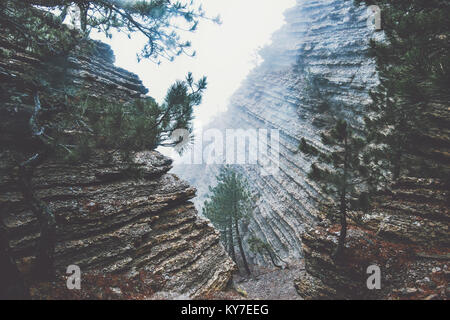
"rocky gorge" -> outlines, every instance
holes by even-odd
[[[133,153],[132,165],[116,150],[94,149],[87,161],[76,163],[53,158],[37,167],[32,180],[36,196],[54,213],[56,222],[55,263],[57,278],[52,284],[31,283],[31,298],[118,299],[240,298],[294,299],[448,299],[450,292],[448,285],[450,251],[448,177],[435,177],[404,175],[376,195],[369,211],[349,211],[349,224],[344,260],[337,264],[332,255],[338,242],[340,226],[321,205],[326,196],[318,184],[307,176],[313,160],[298,150],[302,138],[320,150],[328,150],[320,138],[336,118],[345,118],[357,133],[363,129],[367,107],[371,102],[370,91],[380,83],[377,62],[369,56],[370,40],[385,40],[385,33],[368,26],[368,7],[351,0],[297,0],[295,5],[285,12],[285,25],[273,34],[272,42],[259,52],[263,62],[254,68],[230,100],[228,110],[210,123],[207,127],[225,133],[230,129],[239,130],[250,141],[257,141],[258,130],[277,131],[276,147],[263,140],[269,152],[255,164],[241,164],[233,166],[249,181],[253,202],[252,215],[240,225],[243,236],[243,247],[254,272],[253,277],[243,277],[235,272],[240,261],[233,262],[220,240],[220,233],[201,214],[202,206],[222,164],[178,164],[156,150]],[[33,108],[33,90],[37,84],[29,81],[30,75],[54,72],[47,67],[60,63],[34,55],[0,35],[1,126],[0,131],[0,242],[6,239],[8,251],[27,281],[33,265],[40,234],[40,223],[30,209],[18,185],[20,171],[12,153],[18,131],[29,126]],[[63,62],[64,80],[76,90],[67,97],[56,89],[49,95],[41,94],[42,107],[63,108],[82,102],[78,92],[122,104],[147,96],[148,91],[136,75],[116,66],[111,48],[104,43],[88,40],[89,51],[79,47]],[[450,148],[448,101],[435,99],[431,110],[440,125],[435,128],[429,149],[422,152],[425,164],[435,157],[447,162]],[[92,291],[87,295],[68,295],[66,286],[67,268],[72,265],[80,266],[86,286]],[[381,289],[371,290],[366,282],[374,266],[381,270]],[[248,243],[251,238],[260,239],[274,254],[253,251]],[[233,278],[240,290],[222,291],[230,288]],[[255,145],[236,152],[246,156]],[[269,163],[273,165],[274,171],[261,170]],[[76,136],[76,130],[67,133]]]
[[[238,91],[231,98],[228,111],[209,126],[220,130],[233,129],[279,129],[279,160],[277,154],[272,155],[272,161],[280,166],[278,172],[272,175],[260,175],[259,165],[243,165],[242,170],[255,187],[259,200],[249,228],[250,232],[267,241],[283,259],[294,260],[302,257],[301,234],[305,226],[314,226],[318,221],[318,201],[322,196],[318,187],[306,177],[311,160],[299,153],[298,148],[301,138],[305,138],[316,146],[324,148],[320,141],[320,134],[329,119],[339,114],[349,115],[354,126],[361,126],[364,106],[369,103],[369,89],[375,87],[378,81],[374,61],[367,57],[369,39],[383,36],[367,28],[367,7],[355,7],[351,1],[300,1],[285,13],[286,24],[272,36],[272,44],[262,49],[260,55],[265,61],[252,71]],[[195,180],[199,174],[193,169],[191,179],[182,166],[173,170],[199,188],[198,205],[207,191],[207,181],[216,175],[217,166],[206,165],[198,169],[207,172],[199,182]],[[319,103],[326,103],[328,109],[321,112],[316,108]]]
[[[362,126],[366,108],[371,103],[369,93],[379,82],[375,61],[368,55],[370,39],[384,40],[384,33],[367,27],[368,9],[366,5],[356,5],[354,1],[314,0],[300,1],[285,13],[286,24],[273,35],[272,43],[259,52],[264,62],[253,70],[230,101],[228,110],[208,126],[223,132],[227,129],[275,129],[279,131],[279,154],[273,154],[271,159],[280,169],[272,175],[261,174],[260,165],[237,165],[248,180],[257,199],[254,212],[248,224],[243,226],[247,238],[255,236],[269,244],[286,265],[304,258],[305,270],[300,272],[295,283],[298,293],[306,299],[403,298],[448,298],[449,225],[448,188],[444,178],[406,177],[390,187],[390,191],[378,197],[372,210],[368,214],[353,213],[348,242],[348,264],[336,266],[331,256],[337,242],[339,227],[330,222],[318,204],[324,196],[318,186],[306,176],[312,160],[298,151],[301,137],[322,151],[326,148],[321,142],[321,134],[333,118],[343,117],[358,131]],[[200,209],[207,194],[207,181],[214,181],[219,165],[197,165],[196,170],[188,171],[184,165],[175,166],[175,172],[200,189],[196,204]],[[367,269],[371,264],[381,267],[383,289],[371,291],[366,287]],[[254,264],[271,265],[269,256],[252,252],[247,246],[247,252]],[[448,101],[437,105],[442,121],[448,121]],[[448,150],[449,140],[441,126],[440,146],[441,150]],[[247,137],[251,139],[252,131],[246,131]]]

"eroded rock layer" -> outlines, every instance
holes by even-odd
[[[315,224],[318,209],[317,202],[321,197],[320,188],[306,177],[312,161],[298,152],[299,141],[303,137],[318,148],[323,148],[320,137],[321,129],[328,123],[330,118],[340,115],[350,119],[355,128],[361,125],[364,106],[369,100],[368,92],[377,82],[375,63],[367,57],[368,44],[371,37],[381,36],[367,28],[367,7],[355,7],[353,0],[301,0],[285,13],[286,24],[273,35],[271,44],[260,52],[264,62],[252,72],[231,99],[228,111],[209,126],[220,130],[231,129],[277,129],[280,137],[279,154],[270,154],[269,158],[278,170],[272,175],[262,174],[260,165],[244,165],[241,169],[259,196],[254,215],[251,221],[247,235],[252,234],[266,242],[285,260],[295,260],[301,257],[301,234],[305,226]],[[212,181],[217,171],[217,166],[205,165],[192,170],[186,170],[181,166],[175,168],[177,173],[199,188],[198,207],[207,192],[206,180]],[[256,254],[254,261],[260,263],[271,263]],[[324,110],[317,109],[320,104]]]
[[[209,291],[222,288],[228,281],[233,266],[219,242],[217,233],[206,221],[199,218],[193,205],[188,200],[195,196],[195,189],[166,172],[171,168],[171,161],[156,152],[138,154],[137,162],[144,171],[144,177],[137,180],[125,178],[127,167],[118,158],[106,164],[101,155],[95,157],[88,164],[75,167],[60,163],[49,163],[39,168],[33,181],[38,190],[37,196],[47,203],[56,216],[57,228],[56,265],[59,272],[64,273],[68,265],[78,265],[83,272],[94,271],[105,273],[125,273],[130,276],[136,276],[143,271],[163,277],[165,284],[163,290],[199,295]],[[15,187],[14,176],[3,176],[0,202],[3,220],[7,228],[12,249],[23,268],[32,260],[39,234],[37,221]]]
[[[294,261],[304,257],[306,269],[295,283],[299,294],[306,299],[335,298],[448,298],[448,267],[450,240],[449,223],[448,183],[445,176],[440,179],[405,177],[377,199],[374,209],[366,214],[352,213],[354,221],[349,231],[345,264],[336,264],[332,257],[340,228],[327,220],[319,205],[322,195],[316,184],[307,177],[312,160],[298,152],[299,140],[304,137],[309,143],[320,149],[326,148],[321,143],[321,131],[332,123],[331,118],[344,117],[357,130],[361,127],[366,105],[370,102],[368,92],[378,84],[376,64],[368,55],[370,38],[383,39],[383,33],[371,30],[367,25],[367,6],[355,6],[354,1],[316,0],[302,0],[286,13],[286,25],[273,35],[273,43],[261,51],[264,62],[254,69],[231,100],[228,111],[209,126],[225,133],[226,129],[277,129],[280,136],[280,153],[268,156],[279,169],[273,174],[262,174],[263,162],[256,165],[238,165],[239,170],[244,173],[258,198],[253,216],[245,232],[247,237],[254,235],[269,244],[284,261]],[[189,172],[179,165],[175,171],[199,188],[198,207],[208,192],[205,183],[212,182],[218,166],[202,165]],[[367,266],[378,265],[382,273],[382,290],[370,290],[367,286]],[[434,128],[439,139],[447,141],[439,151],[444,154],[449,147],[446,130],[443,126]],[[253,263],[271,265],[269,257],[249,252]],[[444,124],[448,117],[448,112],[440,115]],[[256,132],[246,131],[249,138]],[[448,105],[442,102],[442,110]]]
[[[305,271],[302,271],[295,283],[298,292],[304,299],[359,299],[363,298],[402,299],[448,299],[450,295],[448,286],[450,250],[448,191],[440,181],[428,179],[404,178],[394,185],[391,192],[378,198],[374,208],[369,214],[351,213],[352,220],[347,239],[345,256],[341,263],[336,263],[332,256],[337,244],[340,226],[325,222],[316,228],[309,228],[302,236],[302,244],[305,257]],[[376,266],[380,269],[379,288],[370,290],[367,284],[369,277],[374,271],[367,272],[370,266]]]
[[[129,167],[118,154],[98,149],[86,163],[73,165],[67,162],[48,161],[39,167],[34,174],[33,181],[37,196],[48,204],[49,208],[55,213],[57,225],[56,266],[58,274],[65,274],[68,265],[78,265],[84,273],[116,274],[137,277],[144,273],[156,276],[161,280],[157,291],[171,292],[193,297],[204,295],[224,287],[230,279],[234,265],[219,242],[217,231],[206,221],[198,217],[195,207],[189,200],[195,196],[196,190],[169,172],[172,161],[157,152],[144,152],[137,155],[135,160],[141,174],[134,179]],[[126,102],[146,94],[146,90],[136,75],[114,66],[114,57],[109,46],[96,42],[90,55],[74,55],[69,58],[65,78],[72,86],[90,95],[117,102]],[[25,270],[32,265],[39,233],[38,222],[29,209],[17,187],[17,168],[12,161],[8,149],[3,148],[0,156],[0,216],[5,225],[13,254],[21,270]],[[28,122],[32,105],[32,90],[21,82],[29,70],[39,68],[39,58],[29,55],[5,42],[0,43],[9,53],[9,59],[0,61],[3,103],[1,107],[3,147],[14,142],[14,123]],[[64,100],[57,97],[41,96],[43,108],[51,102],[60,103]],[[6,99],[13,95],[22,96],[30,105],[14,104],[14,99]]]

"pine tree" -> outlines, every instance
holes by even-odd
[[[153,0],[149,1],[145,0],[128,1],[118,0],[27,0],[23,1],[5,1],[6,8],[18,7],[23,8],[38,7],[57,14],[59,21],[64,21],[71,7],[78,6],[80,23],[82,33],[86,37],[93,31],[100,32],[111,38],[114,30],[125,34],[130,38],[138,32],[148,40],[138,55],[138,59],[149,59],[158,63],[163,59],[171,61],[177,56],[182,54],[195,55],[195,51],[191,51],[191,42],[182,39],[178,31],[191,32],[196,30],[200,21],[206,19],[220,23],[220,17],[212,19],[207,17],[201,6],[196,6],[193,0],[186,3],[179,1]],[[21,28],[20,24],[14,23],[14,20],[8,20],[9,24],[20,30],[30,38],[35,38],[35,33],[28,33],[26,28]]]
[[[236,242],[239,249],[245,270],[250,276],[251,272],[245,254],[243,243],[243,237],[240,230],[240,225],[248,216],[251,211],[251,196],[247,182],[243,179],[242,175],[238,173],[229,166],[224,166],[217,177],[218,184],[214,188],[210,188],[210,193],[209,200],[205,201],[203,210],[203,214],[210,219],[215,226],[220,230],[223,238],[230,254],[235,262],[236,258],[234,247]]]
[[[366,3],[381,6],[382,27],[386,36],[386,41],[371,41],[371,53],[376,58],[380,81],[378,88],[371,94],[373,102],[366,120],[369,142],[378,145],[378,149],[374,156],[389,179],[397,180],[403,175],[422,177],[441,177],[449,174],[448,153],[450,142],[447,136],[442,130],[449,127],[448,112],[450,97],[450,47],[448,39],[450,38],[450,1],[434,0],[411,0],[407,1],[387,0],[371,0]]]
[[[229,209],[229,203],[227,186],[223,182],[218,184],[213,188],[210,187],[210,193],[209,200],[206,200],[203,207],[203,215],[210,219],[216,228],[220,231],[223,243],[233,261],[236,261],[235,247],[232,215]]]
[[[54,215],[48,206],[36,196],[32,182],[35,169],[48,159],[62,157],[75,161],[88,160],[93,148],[109,149],[109,152],[118,151],[128,156],[137,151],[154,149],[161,145],[176,146],[181,142],[170,137],[177,128],[192,131],[193,108],[201,103],[202,95],[207,85],[205,77],[195,83],[191,73],[184,81],[178,81],[169,89],[165,101],[160,105],[150,98],[140,99],[122,104],[86,96],[80,89],[66,81],[66,74],[69,64],[69,57],[75,52],[88,55],[96,48],[88,39],[89,30],[99,29],[109,35],[113,29],[128,33],[141,32],[149,39],[139,56],[158,62],[162,57],[172,60],[174,56],[185,53],[190,44],[182,42],[176,32],[177,26],[172,24],[174,18],[181,17],[191,26],[189,31],[194,31],[203,14],[196,9],[192,9],[192,3],[187,5],[165,1],[45,1],[0,1],[0,27],[3,32],[0,41],[4,50],[0,50],[1,59],[10,59],[19,48],[37,60],[21,71],[20,77],[8,76],[7,72],[1,74],[0,91],[0,115],[8,120],[0,122],[0,151],[9,154],[18,167],[18,185],[28,206],[39,221],[40,233],[36,253],[35,273],[37,277],[47,279],[53,276],[53,260],[55,245],[56,223]],[[59,9],[63,15],[66,8],[74,4],[82,7],[83,32],[71,29],[61,23],[64,17],[55,15]]]
[[[153,150],[160,146],[177,147],[181,141],[174,138],[174,132],[180,128],[192,134],[193,129],[192,124],[194,108],[202,102],[202,95],[207,86],[206,76],[195,83],[192,75],[190,72],[184,81],[177,81],[168,91],[164,103],[158,105],[153,98],[147,97],[124,103],[111,102],[100,98],[87,96],[80,98],[81,102],[73,107],[75,111],[70,114],[65,124],[78,133],[75,137],[71,136],[70,140],[75,140],[75,148],[67,147],[59,150],[69,159],[87,161],[93,148],[106,150],[110,153],[116,151],[121,152],[125,159],[130,157],[133,153],[146,150]],[[60,136],[59,145],[65,140]],[[178,148],[181,153],[183,149]]]
[[[366,144],[365,140],[354,133],[345,120],[338,120],[335,126],[327,132],[322,134],[322,143],[327,149],[320,150],[307,142],[303,137],[302,139],[299,148],[303,153],[316,159],[316,161],[311,167],[308,177],[313,180],[319,183],[324,193],[330,196],[336,204],[338,214],[341,227],[337,248],[334,253],[336,259],[341,258],[344,250],[347,231],[347,214],[349,210],[367,209],[369,204],[369,189],[366,185],[368,182],[370,172],[367,167],[365,149]]]

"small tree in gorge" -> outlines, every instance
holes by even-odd
[[[241,255],[245,270],[249,275],[251,274],[249,266],[245,255],[240,227],[241,222],[247,217],[251,210],[251,195],[247,183],[242,176],[230,167],[224,166],[217,177],[218,184],[214,188],[210,188],[210,193],[209,200],[205,201],[204,205],[203,214],[210,219],[215,226],[221,231],[224,243],[234,261],[236,261],[236,256],[233,244],[237,243]]]
[[[367,167],[367,157],[365,153],[366,142],[354,133],[345,120],[338,120],[336,124],[329,132],[322,134],[322,143],[334,151],[322,151],[308,143],[303,137],[300,144],[300,151],[309,156],[315,157],[317,161],[311,166],[311,170],[308,176],[311,179],[319,183],[324,193],[337,200],[337,207],[341,228],[337,247],[334,253],[334,258],[340,258],[344,250],[347,231],[347,214],[348,210],[367,209],[369,202],[369,192],[361,190],[366,190],[365,185],[370,177]]]

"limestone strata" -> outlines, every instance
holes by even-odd
[[[438,299],[448,299],[448,281],[450,253],[450,245],[448,197],[448,191],[440,181],[429,179],[404,178],[393,186],[393,190],[387,195],[380,196],[373,210],[367,214],[352,212],[350,217],[359,224],[352,223],[347,239],[345,264],[336,264],[332,258],[332,252],[336,246],[339,226],[327,224],[305,231],[302,236],[302,242],[306,269],[296,281],[296,287],[300,295],[306,299],[321,299],[339,298],[344,299],[367,298],[412,298],[423,299],[431,297]],[[369,265],[376,265],[380,267],[382,276],[382,290],[369,291],[366,285],[367,277],[366,270]]]
[[[39,168],[33,181],[38,191],[36,195],[46,202],[56,215],[57,227],[56,267],[62,274],[69,265],[79,265],[84,272],[93,271],[104,273],[123,273],[135,277],[142,271],[160,275],[167,281],[163,290],[194,295],[204,294],[212,290],[221,289],[228,282],[233,266],[219,242],[217,232],[205,221],[199,218],[193,205],[188,200],[195,196],[195,189],[166,172],[171,168],[171,161],[156,152],[140,153],[138,162],[144,171],[144,177],[136,180],[122,178],[127,169],[118,157],[110,163],[105,163],[100,154],[87,164],[75,167],[60,163],[49,163]],[[39,238],[39,229],[36,220],[14,185],[14,176],[3,177],[0,203],[4,222],[7,227],[11,245],[16,259],[20,261],[23,269],[32,259],[36,242]]]
[[[231,99],[228,111],[209,126],[220,130],[231,129],[278,129],[280,134],[280,149],[279,160],[273,155],[268,157],[280,168],[274,175],[263,175],[259,165],[245,165],[240,168],[259,196],[253,218],[249,226],[249,232],[270,244],[281,258],[294,261],[302,256],[301,234],[305,227],[317,223],[318,203],[322,196],[316,184],[306,177],[312,160],[298,152],[299,141],[303,137],[318,148],[322,148],[320,133],[331,117],[339,115],[348,117],[355,127],[360,127],[364,106],[369,101],[368,90],[378,83],[374,62],[367,57],[368,44],[371,37],[380,37],[367,28],[367,11],[365,6],[355,7],[353,0],[301,0],[285,13],[286,24],[273,35],[271,44],[260,52],[264,62],[253,70]],[[200,193],[196,203],[199,208],[206,195],[208,182],[212,184],[218,168],[212,165],[203,165],[186,169],[182,166],[175,166],[175,172],[198,188]],[[269,264],[271,260],[251,254],[255,263]],[[330,107],[322,112],[315,107],[321,102],[326,102]]]
[[[61,162],[49,161],[38,168],[34,175],[33,182],[38,197],[47,203],[56,215],[57,225],[56,266],[58,273],[65,274],[67,266],[75,264],[81,267],[82,272],[96,272],[136,277],[142,272],[160,276],[164,285],[159,290],[195,297],[206,295],[213,291],[223,288],[230,279],[234,265],[219,242],[219,237],[215,229],[204,220],[198,217],[197,212],[190,200],[195,196],[196,190],[167,171],[171,170],[171,160],[156,152],[147,152],[137,155],[136,161],[142,171],[138,179],[133,179],[128,165],[122,161],[120,155],[107,156],[105,150],[96,150],[94,156],[85,163],[73,165]],[[33,93],[25,80],[28,73],[41,67],[40,58],[29,54],[5,41],[0,36],[0,46],[9,52],[9,58],[0,62],[0,76],[2,83],[2,104],[0,108],[2,150],[0,154],[0,217],[6,225],[11,248],[22,270],[26,270],[32,263],[39,234],[38,224],[17,189],[16,180],[17,169],[12,162],[7,146],[14,143],[15,129],[27,127],[33,104]],[[128,102],[137,97],[143,97],[147,90],[136,75],[115,66],[113,53],[107,45],[97,42],[91,42],[92,50],[84,51],[79,48],[68,58],[65,80],[71,87],[90,95],[117,102]],[[41,97],[43,107],[64,108],[63,99],[56,91],[54,95]],[[24,103],[18,104],[13,96],[21,96]]]
[[[443,274],[432,274],[433,264],[441,265],[441,273],[448,258],[449,237],[448,184],[443,171],[442,181],[431,179],[405,178],[392,187],[388,193],[380,196],[373,210],[359,217],[360,227],[353,226],[349,233],[348,251],[358,259],[351,264],[336,267],[330,256],[337,240],[338,226],[321,227],[318,223],[323,218],[318,205],[323,196],[316,184],[306,177],[313,160],[297,151],[300,139],[304,137],[309,143],[324,151],[320,134],[336,117],[344,117],[357,130],[361,128],[366,105],[370,102],[369,91],[378,84],[376,64],[367,54],[371,37],[382,41],[384,33],[371,31],[367,26],[367,6],[355,6],[354,0],[301,0],[285,13],[286,24],[273,35],[272,43],[260,52],[264,62],[253,70],[231,99],[228,110],[209,126],[220,130],[233,129],[278,129],[280,134],[280,146],[279,161],[273,154],[269,158],[280,167],[274,175],[261,175],[261,165],[238,165],[238,169],[245,175],[258,198],[253,215],[245,235],[253,234],[270,244],[282,259],[294,261],[304,257],[306,269],[297,282],[298,291],[305,298],[395,297],[395,290],[406,291],[428,277],[437,287],[446,285],[438,278]],[[200,189],[196,204],[200,207],[207,193],[208,181],[213,185],[218,166],[201,165],[188,169],[178,166],[174,170]],[[448,148],[448,136],[445,124],[448,119],[448,103],[442,102],[435,105],[436,117],[443,121],[433,131],[441,146],[428,151],[426,158],[435,158],[439,152],[442,158]],[[385,290],[376,294],[367,291],[365,268],[376,261],[385,273]],[[271,265],[270,259],[248,252],[253,263]],[[430,289],[417,285],[417,296],[425,298]],[[391,267],[395,261],[406,262],[400,270]],[[366,254],[357,249],[367,248]]]

